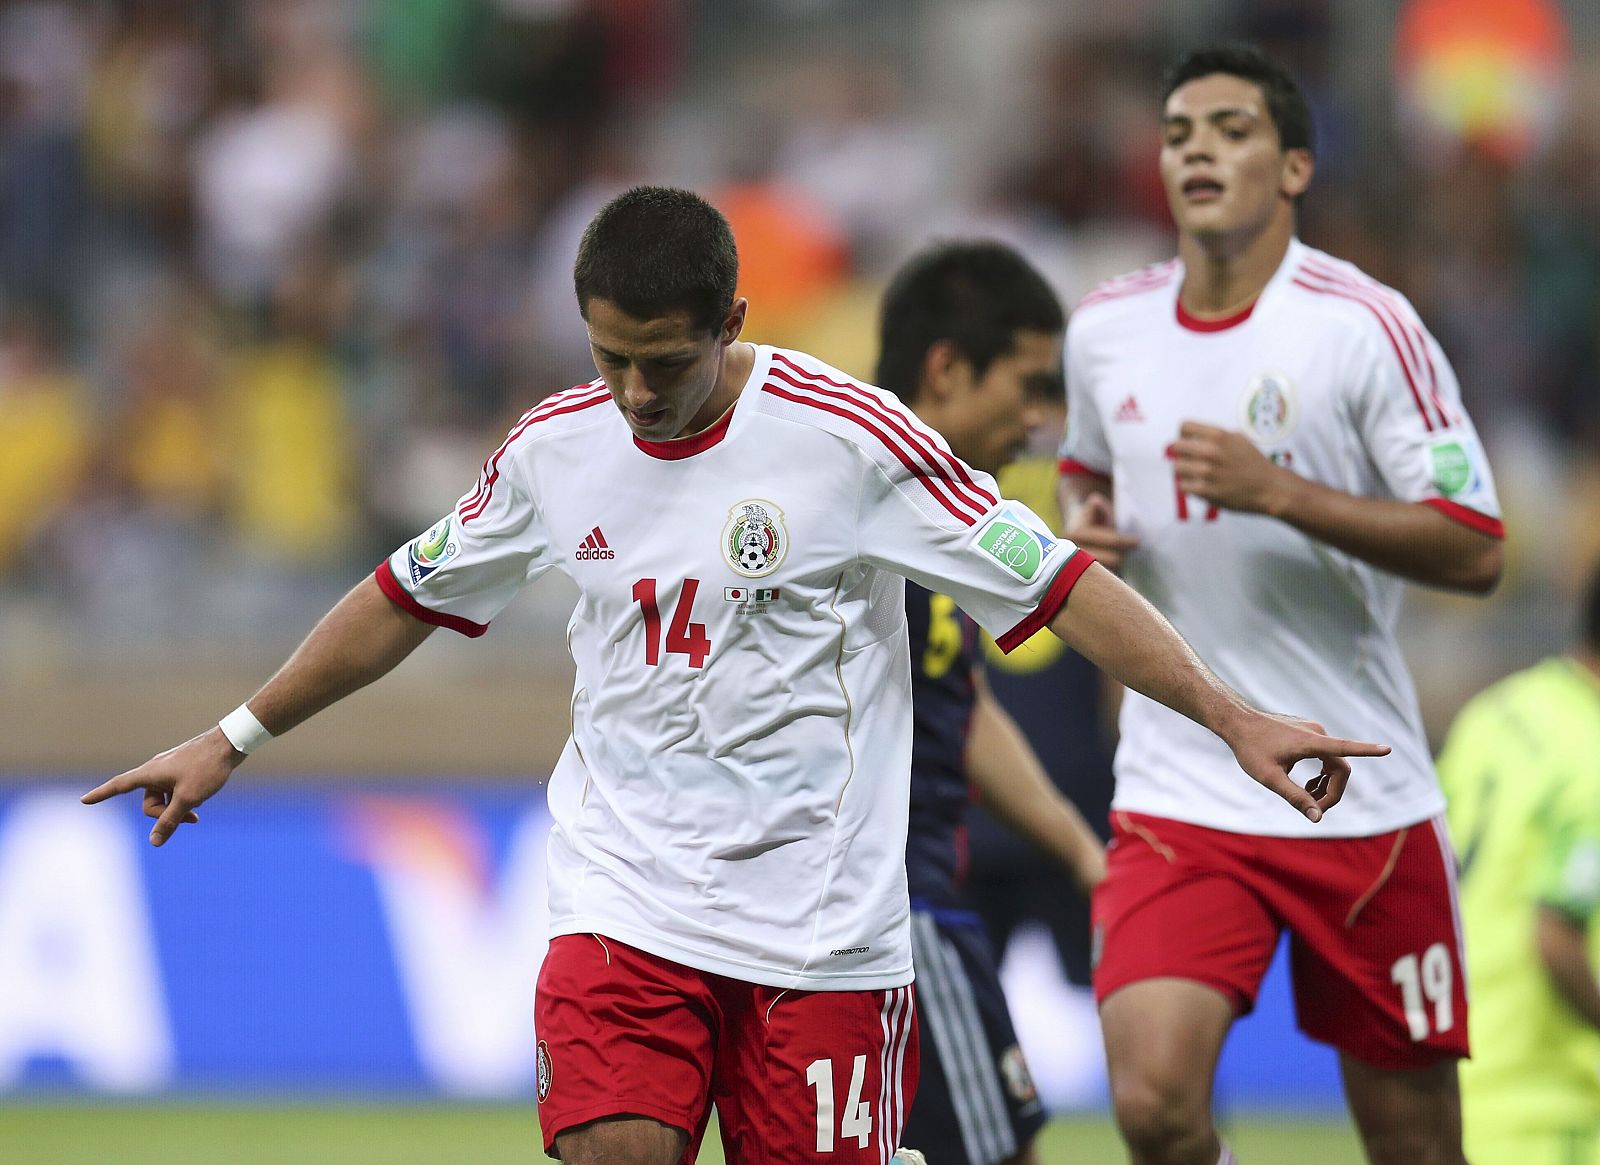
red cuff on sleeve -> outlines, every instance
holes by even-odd
[[[1058,472],[1064,476],[1092,476],[1110,479],[1110,473],[1073,459],[1063,457],[1058,462]]]
[[[1034,611],[1008,632],[996,639],[996,644],[1004,654],[1008,654],[1051,621],[1065,603],[1076,582],[1096,560],[1087,552],[1079,548],[1056,575],[1044,597]]]
[[[479,637],[487,631],[488,624],[479,624],[459,616],[433,611],[423,606],[401,585],[392,572],[388,559],[384,559],[374,571],[374,577],[380,589],[389,600],[412,616],[428,624],[449,629],[471,638]]]
[[[1502,519],[1489,516],[1444,498],[1429,498],[1423,502],[1446,516],[1479,532],[1497,539],[1503,539],[1505,535]]]

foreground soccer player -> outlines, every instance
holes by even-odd
[[[974,791],[994,814],[1059,861],[1087,891],[1105,875],[1103,846],[1076,808],[1058,791],[1016,724],[986,687],[976,625],[949,598],[911,582],[906,587],[914,723],[907,867],[923,1071],[904,1135],[909,1144],[937,1147],[936,1165],[1032,1165],[1031,1143],[1047,1120],[1006,1007],[993,950],[982,920],[963,895],[966,816]],[[996,242],[965,242],[933,246],[904,264],[884,296],[877,385],[894,393],[968,465],[994,475],[1019,455],[1047,400],[1059,401],[1063,311],[1046,281],[1018,253]]]
[[[1467,1054],[1466,1001],[1450,847],[1417,704],[1393,631],[1405,578],[1481,594],[1498,581],[1502,528],[1492,478],[1446,358],[1402,296],[1295,239],[1295,205],[1313,176],[1310,111],[1292,77],[1255,49],[1200,51],[1179,61],[1167,78],[1160,169],[1180,239],[1179,258],[1103,285],[1080,304],[1067,331],[1068,417],[1062,464],[1067,536],[1123,573],[1246,698],[1305,707],[1335,731],[1394,740],[1395,758],[1360,771],[1337,818],[1318,829],[1231,775],[1229,752],[1158,702],[1131,692],[1122,706],[1108,876],[1093,905],[1102,956],[1095,970],[1115,1113],[1136,1165],[1212,1165],[1233,1160],[1214,1132],[1209,1108],[1214,1067],[1232,1021],[1249,1010],[1283,929],[1289,930],[1299,1026],[1340,1051],[1346,1093],[1370,1160],[1388,1165],[1460,1165],[1456,1058]]]
[[[802,354],[738,342],[748,304],[735,296],[738,257],[725,219],[686,191],[641,186],[606,205],[585,230],[574,285],[601,379],[549,397],[522,418],[451,513],[394,554],[334,607],[272,680],[218,726],[89,792],[87,802],[142,788],[158,845],[222,786],[249,750],[392,669],[439,625],[476,637],[522,586],[555,567],[582,592],[568,631],[576,671],[571,738],[550,780],[549,896],[553,938],[538,978],[539,1112],[546,1145],[570,1165],[691,1163],[714,1102],[731,1162],[884,1163],[895,1149],[918,1065],[904,859],[911,717],[902,574],[952,595],[1009,646],[1046,623],[1131,686],[1166,701],[1225,737],[1244,771],[1316,819],[1343,794],[1351,756],[1387,751],[1255,710],[1214,677],[1151,607],[960,462],[899,403]],[[1298,757],[1324,758],[1322,773],[1303,789],[1287,773]]]
[[[1453,835],[1461,853],[1461,900],[1472,992],[1471,1030],[1475,1057],[1461,1068],[1465,1142],[1472,1165],[1596,1165],[1600,1160],[1600,1008],[1594,923],[1600,915],[1600,581],[1598,574],[1591,585],[1579,646],[1569,655],[1550,659],[1495,684],[1470,702],[1457,718],[1438,761]],[[1437,1005],[1425,996],[1414,1001],[1424,1013]]]

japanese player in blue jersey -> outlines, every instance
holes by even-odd
[[[1046,1120],[1009,1017],[992,948],[978,915],[963,898],[966,811],[976,795],[993,813],[1059,860],[1086,891],[1104,875],[1101,842],[1052,783],[1016,725],[989,692],[981,669],[977,627],[949,597],[906,582],[914,724],[907,871],[912,904],[912,943],[923,1037],[922,1077],[905,1132],[906,1143],[939,1147],[938,1165],[981,1165],[1035,1161],[1031,1143]],[[895,277],[883,303],[877,384],[896,394],[965,461],[992,474],[1020,454],[1045,402],[1059,395],[1063,311],[1047,283],[1019,254],[996,242],[956,242],[936,245],[912,258]]]

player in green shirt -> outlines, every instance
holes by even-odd
[[[1572,655],[1551,658],[1497,683],[1469,702],[1452,727],[1437,767],[1449,802],[1448,819],[1461,862],[1460,894],[1472,1004],[1469,1023],[1473,1059],[1460,1065],[1465,1147],[1473,1165],[1600,1165],[1600,989],[1596,986],[1600,930],[1589,925],[1600,911],[1600,582],[1597,578],[1587,604],[1583,643]],[[1428,1006],[1426,973],[1416,977],[1420,1006]]]

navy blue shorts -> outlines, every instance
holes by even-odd
[[[1047,1120],[1013,1028],[1001,988],[996,962],[980,918],[972,911],[921,908],[914,900],[911,916],[912,944],[922,1048],[921,1079],[900,1143],[924,1151],[936,1165],[993,1165],[1017,1154],[1031,1143]]]

